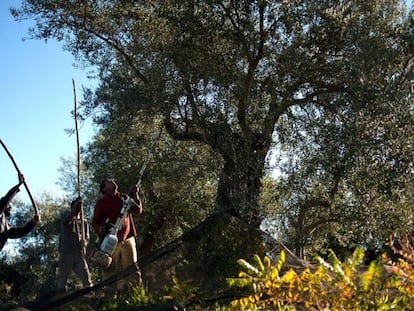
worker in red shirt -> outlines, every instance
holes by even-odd
[[[129,195],[130,201],[130,208],[127,215],[117,232],[118,242],[112,255],[112,261],[108,269],[103,269],[103,280],[107,279],[130,266],[137,263],[138,258],[137,254],[136,241],[137,232],[132,214],[140,215],[142,212],[142,204],[138,194],[138,187],[135,185],[131,187]],[[119,216],[125,200],[128,198],[128,195],[122,194],[118,191],[118,186],[114,180],[107,178],[100,183],[100,190],[103,196],[96,202],[92,222],[92,228],[102,241],[107,233],[109,227],[115,224]],[[114,295],[124,288],[126,284],[130,283],[137,285],[141,285],[141,275],[139,269],[136,273],[125,279],[121,279],[113,289],[107,293]]]

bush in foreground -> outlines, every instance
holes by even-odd
[[[228,310],[262,310],[266,309],[283,310],[411,310],[414,303],[414,252],[400,252],[401,259],[394,263],[390,263],[388,257],[383,254],[383,260],[374,261],[367,267],[362,265],[364,254],[363,249],[357,248],[349,259],[341,262],[331,250],[327,260],[317,257],[317,265],[313,268],[307,268],[300,272],[290,269],[286,271],[282,270],[285,259],[285,252],[281,252],[277,261],[273,264],[267,256],[262,260],[256,255],[251,262],[239,260],[242,270],[237,278],[229,280],[230,285],[251,289],[251,295],[232,301]]]

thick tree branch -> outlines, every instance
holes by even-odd
[[[69,28],[79,30],[83,30],[101,40],[107,44],[108,46],[113,48],[122,55],[126,62],[134,72],[141,81],[146,84],[149,82],[146,76],[135,66],[135,62],[133,59],[116,40],[109,38],[109,36],[105,36],[97,31],[92,28],[94,27],[87,27],[85,19],[81,23],[74,21],[67,20],[64,16],[60,16],[64,24],[66,24]]]

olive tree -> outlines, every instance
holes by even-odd
[[[412,33],[412,18],[404,11],[404,1],[334,1],[330,0],[276,1],[202,1],[180,0],[158,1],[74,1],[24,0],[19,8],[11,10],[16,18],[31,18],[37,21],[31,32],[33,38],[65,40],[68,51],[73,53],[79,62],[95,67],[100,84],[87,108],[94,112],[100,107],[99,121],[108,122],[113,116],[135,116],[140,113],[160,118],[168,134],[175,140],[196,142],[208,146],[221,161],[215,204],[215,211],[231,211],[255,226],[260,224],[265,215],[258,201],[268,153],[271,148],[275,133],[282,142],[293,136],[300,140],[313,139],[302,135],[300,119],[308,119],[308,112],[327,122],[358,114],[362,120],[367,113],[373,125],[382,120],[382,109],[387,109],[387,103],[401,101],[401,94],[407,94],[413,74],[412,65],[413,46]],[[294,133],[276,132],[284,122]],[[326,187],[332,190],[336,187],[335,180],[328,180]],[[295,162],[296,154],[288,154],[289,159]]]

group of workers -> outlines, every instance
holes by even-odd
[[[103,267],[102,279],[106,280],[133,264],[137,265],[137,255],[136,240],[137,232],[132,214],[138,215],[142,214],[142,203],[138,194],[138,189],[136,185],[132,186],[128,195],[119,192],[117,183],[112,179],[106,178],[100,185],[100,191],[102,195],[96,202],[91,223],[93,230],[101,241],[108,233],[108,229],[116,223],[123,209],[126,198],[128,198],[129,207],[125,216],[116,231],[117,243],[110,257],[110,265]],[[90,239],[89,224],[81,215],[83,199],[79,197],[71,202],[69,209],[62,212],[60,222],[59,257],[57,283],[57,287],[60,291],[68,292],[67,284],[70,275],[73,271],[85,287],[89,287],[93,285],[86,255],[86,247]],[[19,187],[24,183],[24,176],[18,173],[18,183],[7,192],[0,200],[0,252],[8,239],[20,238],[29,233],[39,221],[39,216],[37,213],[23,228],[11,227],[8,220],[11,212],[11,201],[19,191]],[[116,286],[110,287],[107,291],[108,297],[116,297],[128,284],[141,285],[141,272],[138,267],[136,272],[128,277],[120,280]]]

